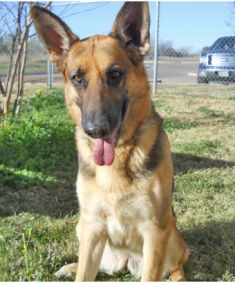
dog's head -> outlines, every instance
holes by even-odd
[[[55,64],[63,75],[65,82],[65,98],[71,114],[75,121],[94,142],[94,147],[93,154],[96,164],[101,165],[105,164],[108,165],[112,164],[114,157],[114,150],[122,131],[123,139],[128,138],[133,134],[128,127],[128,121],[132,123],[133,132],[143,118],[149,109],[148,85],[142,62],[145,54],[149,48],[149,26],[150,24],[148,2],[126,2],[120,11],[115,21],[110,35],[106,36],[97,35],[81,40],[75,35],[63,21],[49,11],[43,8],[36,6],[32,8],[31,13],[37,32],[41,40],[47,48],[51,62]],[[126,121],[126,127],[122,126],[124,118]]]

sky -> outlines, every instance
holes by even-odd
[[[204,46],[210,46],[218,37],[230,35],[235,35],[235,5],[231,2],[208,2],[204,1],[198,2],[172,2],[162,1],[160,5],[159,34],[159,41],[170,41],[175,48],[188,47],[192,52],[199,52]],[[52,10],[63,19],[80,38],[84,38],[93,34],[106,34],[111,31],[112,24],[123,2],[109,2],[79,3],[70,2],[70,5],[60,5],[67,2],[54,2]],[[149,2],[151,18],[151,38],[154,39],[154,35],[156,23],[156,13],[157,7],[156,2]],[[230,27],[233,23],[234,28]]]
[[[161,4],[160,13],[160,38],[163,40],[172,40],[177,47],[184,46],[191,46],[194,50],[200,49],[205,46],[210,46],[219,37],[230,35],[235,35],[235,7],[232,2],[165,2]],[[234,28],[230,27],[233,23]]]

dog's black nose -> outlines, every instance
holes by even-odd
[[[93,138],[107,138],[110,132],[110,128],[108,124],[109,123],[102,122],[104,123],[97,123],[86,122],[84,126],[84,130],[86,134]]]

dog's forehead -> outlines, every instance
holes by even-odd
[[[108,65],[118,63],[126,65],[129,61],[127,56],[124,50],[118,40],[110,36],[95,35],[84,40],[77,41],[71,48],[68,55],[68,62],[67,66],[71,66],[71,69],[75,68],[75,66],[79,66],[84,65],[88,66],[94,62],[98,64],[100,68],[104,68]]]

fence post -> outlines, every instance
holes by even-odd
[[[54,66],[55,65],[51,64],[51,87],[53,87],[54,83]]]
[[[156,1],[156,11],[155,28],[155,32],[154,49],[154,54],[153,79],[153,84],[152,93],[155,94],[156,94],[157,89],[157,85],[158,67],[158,55],[159,37],[159,31],[160,7],[160,1]]]
[[[54,72],[52,63],[48,60],[47,61],[47,87],[51,89],[53,84],[53,74]],[[52,9],[51,2],[48,8],[51,12]]]
[[[49,60],[47,60],[47,87],[51,89],[52,87],[52,66]]]

